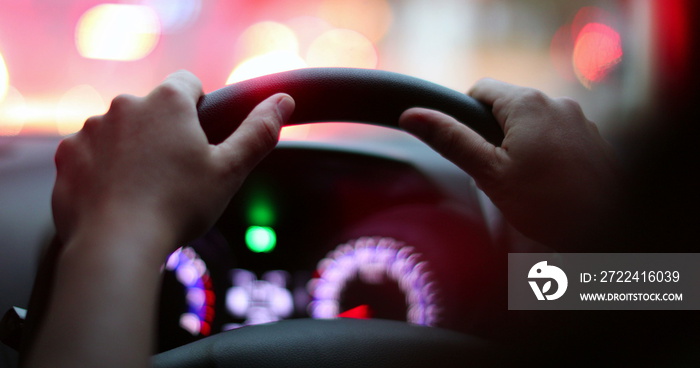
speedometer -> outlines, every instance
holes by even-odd
[[[363,237],[338,246],[317,264],[316,276],[309,283],[309,291],[313,299],[309,306],[309,315],[314,318],[331,318],[342,317],[402,319],[415,324],[430,326],[434,325],[438,319],[439,309],[436,303],[438,288],[430,270],[430,266],[414,248],[392,238],[382,237]]]

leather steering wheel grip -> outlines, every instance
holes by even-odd
[[[198,108],[200,121],[211,143],[220,143],[242,122],[253,107],[266,98],[278,92],[287,93],[295,99],[296,109],[290,120],[290,125],[317,122],[358,122],[397,128],[400,115],[408,108],[421,107],[437,110],[452,116],[473,129],[491,143],[499,146],[503,139],[503,133],[488,107],[465,94],[431,82],[401,74],[379,70],[344,68],[308,68],[274,74],[235,83],[201,97]]]

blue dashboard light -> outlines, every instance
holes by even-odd
[[[170,255],[163,269],[176,273],[175,276],[185,289],[186,300],[187,304],[187,311],[180,316],[180,327],[189,332],[194,336],[199,335],[206,336],[210,334],[211,330],[211,324],[214,318],[214,301],[215,297],[209,272],[205,263],[199,256],[193,248],[188,246],[179,248]]]

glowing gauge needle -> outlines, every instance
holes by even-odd
[[[368,305],[364,304],[359,306],[358,306],[348,310],[339,314],[338,317],[345,318],[364,319],[368,319],[372,318],[373,312]]]

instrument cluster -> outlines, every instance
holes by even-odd
[[[377,318],[404,321],[415,324],[465,330],[469,319],[463,317],[477,306],[474,279],[488,257],[489,239],[481,219],[453,202],[431,179],[410,163],[385,157],[350,152],[292,147],[273,151],[249,177],[214,228],[204,236],[174,252],[163,266],[164,278],[160,304],[159,350],[163,351],[217,333],[252,325],[293,318]]]

